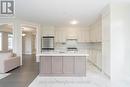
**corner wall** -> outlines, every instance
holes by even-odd
[[[111,4],[111,71],[112,83],[113,81],[116,86],[114,87],[125,87],[130,86],[126,83],[130,83],[130,3],[113,3],[115,4]]]
[[[107,6],[103,9],[102,20],[102,68],[103,74],[104,72],[107,76],[111,77],[111,66],[110,68],[111,64],[110,66],[111,62],[110,51],[110,44],[111,40],[110,39],[110,6],[109,5]]]

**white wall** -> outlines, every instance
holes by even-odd
[[[13,42],[13,52],[17,54],[17,56],[20,56],[21,60],[20,61],[22,66],[22,35],[21,24],[19,20],[13,20],[12,24],[13,22],[13,37],[14,35]]]
[[[111,77],[111,75],[110,72],[111,74],[110,67],[111,69],[110,64],[111,60],[110,62],[111,59],[110,54],[110,6],[106,6],[108,7],[105,7],[102,15],[102,71],[106,74]]]
[[[112,4],[111,7],[111,74],[112,80],[113,82],[117,82],[119,84],[116,87],[128,87],[128,85],[126,86],[125,83],[130,83],[130,4],[124,4],[120,3],[122,4]]]
[[[38,54],[42,53],[41,52],[41,42],[42,32],[41,34],[42,30],[42,26],[41,25],[37,25],[36,29],[37,28],[36,32],[37,30],[36,35],[36,62],[39,62],[40,61],[39,58]]]

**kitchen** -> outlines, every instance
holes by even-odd
[[[129,37],[130,25],[130,9],[129,0],[102,0],[98,1],[92,0],[25,0],[15,0],[14,4],[12,2],[12,6],[14,5],[14,12],[16,7],[16,16],[15,14],[8,18],[0,18],[1,25],[11,23],[13,30],[13,42],[12,46],[13,48],[13,52],[17,54],[20,58],[20,65],[22,69],[17,69],[13,71],[19,72],[17,74],[15,73],[8,77],[0,83],[0,85],[5,85],[5,87],[16,87],[12,85],[22,84],[27,86],[26,82],[31,83],[29,87],[44,87],[42,86],[49,87],[110,87],[111,84],[114,87],[129,87],[130,79],[129,80],[130,74],[130,62],[129,64],[130,57],[129,53],[130,49],[129,45],[130,43]],[[36,36],[32,43],[35,43],[35,48],[33,51],[29,50],[27,56],[22,53],[26,53],[22,47],[24,46],[22,39],[25,34],[22,30],[22,25],[26,25],[35,27],[36,32],[35,34]],[[0,41],[1,49],[3,49],[3,45],[8,42],[2,43]],[[32,46],[28,45],[24,48],[28,49]],[[4,34],[0,34],[1,41]],[[14,79],[12,84],[12,77],[16,78],[18,79]],[[24,61],[24,59],[29,59],[29,61]],[[10,85],[6,83],[11,81]],[[7,3],[9,2],[5,0],[5,2]],[[18,84],[18,80],[22,80],[19,82]],[[22,79],[24,79],[24,83]],[[2,0],[1,3],[4,1]],[[108,83],[111,82],[112,84]],[[27,79],[30,78],[30,80]]]
[[[100,16],[95,22],[88,27],[77,27],[76,24],[72,24],[71,27],[55,27],[49,26],[43,27],[40,35],[41,39],[41,53],[37,54],[38,57],[37,61],[40,61],[40,75],[43,76],[85,76],[87,75],[87,71],[86,67],[88,62],[92,64],[101,71],[102,71],[102,20]]]

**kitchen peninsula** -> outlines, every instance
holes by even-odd
[[[56,52],[46,52],[44,53],[43,53],[36,55],[40,57],[40,76],[86,76],[86,67],[87,59],[89,55],[85,53],[77,53],[79,52],[73,53],[74,52],[70,53],[72,52],[67,53],[65,52],[66,53]]]

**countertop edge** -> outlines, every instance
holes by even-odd
[[[87,54],[83,53],[85,54],[36,54],[36,56],[89,56],[89,54],[85,53]]]

